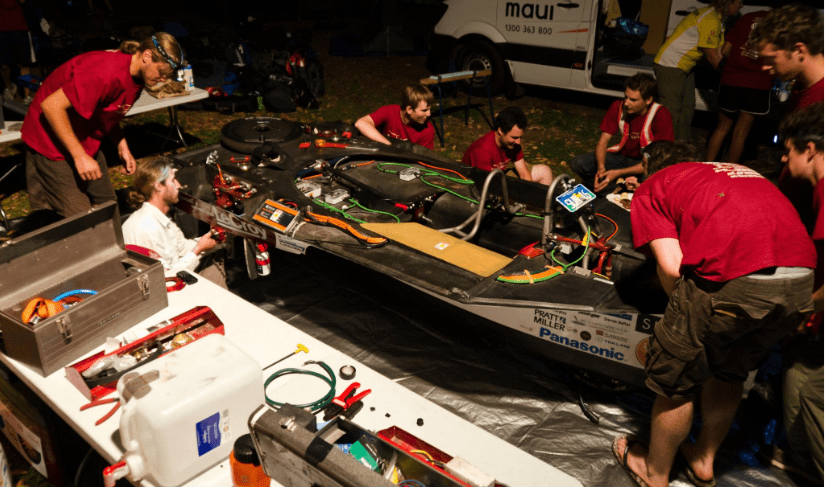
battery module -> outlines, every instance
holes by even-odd
[[[298,220],[298,211],[295,209],[271,200],[267,199],[255,213],[253,219],[258,223],[273,229],[280,233],[288,233]]]
[[[325,201],[327,204],[334,205],[339,203],[349,198],[350,194],[346,189],[336,189],[331,193],[325,194]]]
[[[410,181],[420,177],[420,169],[417,167],[409,167],[399,172],[399,178],[404,181]]]
[[[320,185],[309,181],[301,181],[296,184],[296,188],[307,197],[312,199],[320,197],[322,193],[322,189]]]

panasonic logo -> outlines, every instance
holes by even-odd
[[[515,2],[507,2],[506,4],[505,17],[521,18],[528,19],[553,20],[553,14],[554,6],[528,3],[522,4]]]
[[[595,345],[591,345],[586,342],[567,338],[554,333],[547,328],[541,327],[539,337],[543,338],[545,337],[551,341],[579,350],[591,353],[591,354],[601,356],[619,361],[625,361],[623,352],[616,352],[614,348],[601,348]]]

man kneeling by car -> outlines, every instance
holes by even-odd
[[[640,73],[631,77],[625,82],[625,99],[613,101],[600,126],[602,132],[595,151],[577,156],[570,162],[570,169],[582,179],[583,184],[597,193],[612,189],[617,179],[640,175],[644,172],[641,163],[641,150],[654,141],[674,141],[674,136],[671,114],[667,109],[654,101],[657,90],[657,84],[654,78],[648,74]],[[609,140],[616,132],[620,132],[621,138],[618,144],[608,147]]]

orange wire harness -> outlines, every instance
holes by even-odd
[[[382,245],[387,243],[387,239],[382,237],[371,237],[360,232],[351,225],[339,219],[307,211],[306,214],[312,219],[308,220],[323,224],[335,226],[349,233],[356,238],[371,245]]]
[[[452,170],[439,167],[426,164],[418,160],[418,164],[433,169],[449,172],[457,175],[458,176],[462,179],[466,180],[468,179],[459,173],[459,172]]]

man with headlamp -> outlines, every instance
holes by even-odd
[[[118,50],[88,52],[72,58],[50,74],[38,90],[25,118],[21,131],[22,138],[26,145],[26,175],[28,191],[32,210],[50,209],[65,217],[88,210],[93,206],[116,199],[107,170],[106,160],[99,147],[105,135],[114,143],[123,165],[122,173],[133,174],[137,165],[119,125],[145,86],[152,86],[164,81],[184,65],[183,51],[173,36],[160,32],[141,42],[125,41]]]

